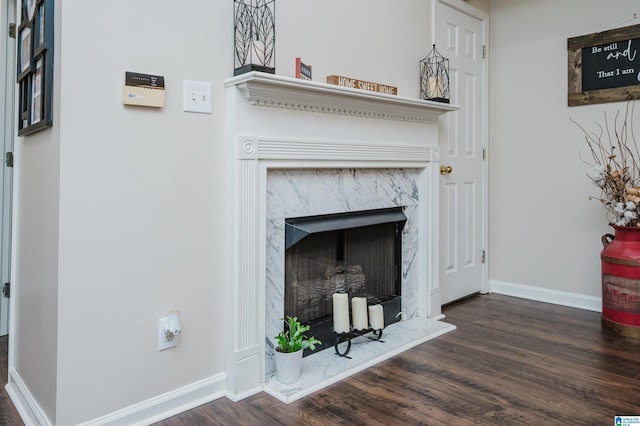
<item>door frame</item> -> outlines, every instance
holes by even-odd
[[[490,293],[489,280],[489,264],[490,258],[489,235],[489,180],[488,173],[490,161],[489,134],[489,93],[488,89],[489,85],[489,14],[474,7],[462,0],[432,0],[432,37],[433,43],[437,43],[438,4],[452,9],[458,12],[479,20],[483,25],[483,33],[484,59],[483,63],[482,100],[482,145],[485,155],[482,167],[482,183],[483,187],[482,208],[483,219],[482,228],[482,245],[484,248],[484,263],[482,264],[481,281],[481,294]]]
[[[15,80],[16,60],[16,38],[9,38],[9,23],[17,23],[17,0],[9,0],[2,3],[2,10],[0,10],[0,51],[3,57],[4,66],[0,66],[0,99],[5,99],[0,104],[0,109],[3,126],[3,130],[0,134],[0,145],[4,151],[1,152],[0,159],[0,291],[5,282],[11,282],[11,256],[12,244],[11,240],[12,206],[12,169],[5,164],[5,153],[13,151],[13,147],[16,137],[15,114],[17,109],[15,96],[16,84]],[[5,298],[0,292],[0,336],[8,334],[10,329],[10,316],[11,306],[10,299]]]

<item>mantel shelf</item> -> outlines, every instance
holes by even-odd
[[[236,86],[253,105],[353,116],[431,124],[436,122],[438,117],[447,112],[459,110],[458,106],[454,105],[343,87],[339,86],[258,72],[250,72],[224,81],[226,87]]]

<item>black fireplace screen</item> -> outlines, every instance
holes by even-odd
[[[366,297],[369,304],[383,303],[385,311],[385,325],[398,321],[401,308],[401,232],[406,220],[401,208],[394,208],[341,214],[290,219],[286,220],[286,231],[287,249],[285,255],[285,316],[297,316],[302,323],[311,325],[310,333],[324,342],[322,349],[333,345],[332,297],[334,293],[348,293],[350,297]]]

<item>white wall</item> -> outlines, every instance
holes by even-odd
[[[393,1],[389,0],[305,0],[277,0],[276,33],[276,72],[281,75],[295,77],[295,58],[300,57],[305,64],[312,66],[313,81],[326,82],[327,75],[339,75],[398,87],[398,95],[419,98],[419,61],[427,55],[431,48],[431,2],[420,0]]]
[[[224,157],[224,104],[222,80],[231,74],[231,4],[196,1],[183,2],[71,1],[56,5],[56,23],[54,128],[18,141],[16,152],[17,203],[14,346],[15,370],[46,417],[56,424],[72,424],[91,419],[223,372],[224,358],[215,337],[223,331],[224,247],[224,164],[215,161]],[[166,106],[159,110],[124,107],[121,102],[124,70],[164,75],[167,80]],[[214,115],[182,113],[182,79],[214,82]],[[184,332],[177,350],[157,352],[157,320],[173,308],[181,309]]]
[[[584,140],[579,129],[569,121],[571,117],[591,129],[595,120],[601,122],[605,111],[611,114],[627,106],[624,102],[574,107],[567,107],[567,39],[613,28],[632,17],[638,10],[637,0],[621,0],[610,2],[595,0],[570,0],[559,2],[551,0],[491,0],[490,59],[490,281],[570,292],[591,297],[600,297],[600,236],[613,230],[607,226],[604,208],[596,201],[587,200],[590,195],[598,195],[598,190],[585,175],[591,170],[579,159],[579,151],[586,153]]]
[[[16,379],[24,384],[43,412],[50,419],[55,419],[57,390],[58,282],[58,244],[60,149],[58,141],[60,137],[60,127],[56,126],[33,135],[27,139],[21,138],[14,145],[14,189],[14,207],[12,236],[15,240],[14,245],[12,279],[12,320],[10,331],[10,357],[12,362],[9,381],[15,384]],[[55,86],[59,84],[59,62],[54,64]],[[60,109],[54,106],[53,118],[56,123],[60,120]],[[54,91],[53,105],[59,105],[60,99],[59,92]],[[59,16],[56,12],[55,21],[59,26]]]
[[[92,1],[68,0],[62,7],[61,47],[57,56],[62,63],[60,139],[60,236],[58,390],[58,424],[72,424],[104,414],[223,372],[224,360],[217,337],[223,333],[225,203],[224,140],[223,79],[231,75],[231,48],[232,2],[182,1]],[[166,91],[165,107],[158,109],[124,106],[121,101],[125,70],[165,76]],[[182,112],[182,83],[184,79],[214,82],[214,115]],[[178,348],[158,353],[157,340],[158,319],[172,309],[180,309],[183,331]]]
[[[463,0],[471,6],[476,8],[484,12],[489,13],[491,0]]]
[[[14,200],[19,217],[12,236],[16,238],[15,267],[12,294],[12,308],[15,312],[12,333],[13,367],[27,385],[46,413],[53,418],[56,399],[56,381],[58,297],[58,240],[59,148],[57,141],[58,129],[52,129],[30,138],[15,148],[15,180],[20,182],[20,193]]]

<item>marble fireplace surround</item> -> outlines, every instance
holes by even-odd
[[[452,105],[363,91],[262,73],[252,72],[227,80],[228,142],[231,146],[229,195],[234,201],[230,209],[229,260],[232,270],[227,283],[227,317],[230,321],[226,359],[227,396],[236,401],[264,389],[283,401],[289,402],[341,379],[415,345],[455,328],[442,322],[440,291],[438,284],[438,116],[458,108]],[[374,342],[358,353],[366,345],[354,345],[352,360],[339,359],[330,348],[306,358],[301,383],[282,387],[273,376],[272,347],[284,309],[284,218],[391,207],[403,206],[408,219],[403,235],[402,321],[386,328],[386,344]]]

